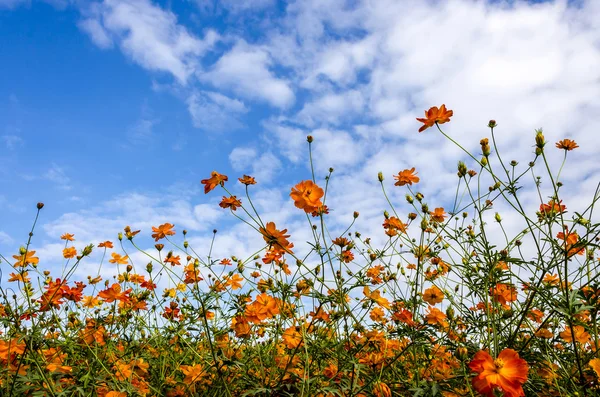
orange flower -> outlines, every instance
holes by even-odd
[[[509,302],[514,302],[517,298],[517,292],[515,287],[509,284],[497,283],[495,287],[490,288],[490,294],[497,302],[501,304],[504,309],[509,309],[510,307]]]
[[[431,305],[434,305],[443,301],[444,297],[444,293],[438,287],[434,285],[423,292],[423,300]]]
[[[402,186],[407,185],[405,184],[412,185],[414,181],[414,183],[418,183],[420,179],[416,175],[415,171],[415,167],[414,167],[409,170],[407,169],[400,172],[399,173],[399,174],[394,176],[394,178],[398,180],[397,181],[394,186]]]
[[[540,203],[540,215],[543,216],[551,216],[562,213],[566,210],[566,206],[561,204],[562,200],[561,199],[559,203],[555,203],[555,201],[554,200],[550,200],[547,204],[542,203],[541,205]]]
[[[152,227],[152,231],[153,231],[152,237],[157,241],[167,236],[171,236],[176,234],[175,230],[171,230],[174,226],[175,225],[168,223],[167,223],[160,225],[157,229],[156,227]]]
[[[63,250],[63,256],[65,259],[69,259],[74,257],[77,255],[77,251],[75,247],[69,247],[64,249]]]
[[[28,264],[37,264],[39,263],[39,259],[40,258],[32,256],[37,252],[35,251],[26,251],[28,252],[24,255],[13,255],[13,258],[17,260],[18,261],[14,263],[14,267],[18,267],[19,266],[24,267]]]
[[[188,365],[180,365],[180,369],[185,376],[184,383],[188,384],[200,381],[202,377],[206,375],[205,370],[201,364],[196,364],[192,366]]]
[[[392,395],[391,391],[388,385],[385,383],[379,381],[374,383],[373,388],[373,392],[374,396],[379,397],[391,397]]]
[[[291,235],[285,235],[287,229],[280,230],[276,229],[276,226],[274,222],[268,222],[265,228],[260,228],[259,230],[267,244],[272,247],[279,251],[282,251],[292,253],[291,249],[294,245],[286,239]]]
[[[293,326],[288,328],[283,332],[282,336],[283,342],[288,349],[294,349],[300,346],[303,341],[302,334],[298,331],[297,327]]]
[[[570,151],[575,149],[579,147],[575,141],[568,139],[564,139],[556,143],[556,147],[560,149],[564,149],[566,151]]]
[[[256,184],[255,178],[247,175],[244,175],[243,178],[238,178],[239,182],[247,186],[250,185]]]
[[[476,353],[473,359],[469,364],[469,368],[478,374],[472,381],[473,386],[476,391],[489,397],[493,397],[495,388],[501,389],[504,393],[504,397],[514,397],[525,396],[522,386],[527,380],[527,375],[529,367],[526,361],[520,358],[517,352],[511,349],[504,349],[498,356],[495,361],[488,352],[482,350]]]
[[[223,186],[224,182],[228,180],[228,177],[219,173],[215,171],[211,171],[211,178],[201,180],[201,183],[205,185],[205,194],[206,194],[211,191],[218,185],[219,185]]]
[[[560,337],[566,341],[570,343],[574,340],[580,344],[584,344],[588,342],[590,338],[590,334],[586,332],[583,326],[577,325],[573,327],[573,334],[568,326],[564,331],[559,333]]]
[[[117,264],[127,264],[128,262],[128,257],[127,255],[123,257],[123,256],[114,252],[112,254],[111,252],[112,259],[109,260],[110,263]]]
[[[113,243],[110,241],[106,241],[98,244],[98,247],[102,247],[109,248],[107,249],[113,248]]]
[[[453,116],[453,110],[447,110],[443,103],[439,109],[435,106],[430,108],[429,110],[425,111],[425,118],[418,118],[416,120],[425,124],[419,129],[419,133],[436,124],[442,124],[450,121],[450,117]]]
[[[365,286],[363,290],[363,294],[368,298],[375,302],[377,304],[387,309],[390,309],[390,305],[389,300],[383,297],[381,297],[381,293],[378,289],[372,292],[370,291],[369,287]]]
[[[125,292],[121,292],[121,286],[115,282],[111,287],[98,293],[98,296],[108,303],[112,303],[116,300],[123,301],[128,301],[129,297],[128,294],[133,290],[128,288]]]
[[[70,241],[74,241],[74,234],[64,233],[60,238],[63,240]]]
[[[600,359],[596,358],[595,358],[591,360],[590,360],[588,364],[594,371],[595,372],[597,377],[600,378]]]
[[[302,209],[307,213],[311,213],[318,210],[323,205],[320,199],[324,196],[324,190],[310,180],[306,180],[301,182],[291,189],[290,197],[294,200],[294,203],[297,208]]]
[[[243,204],[241,202],[236,196],[232,196],[228,198],[224,196],[220,204],[219,205],[220,207],[225,209],[230,207],[232,211],[236,211],[238,207],[239,207]]]
[[[435,208],[435,210],[431,213],[430,214],[430,218],[432,222],[437,222],[439,223],[444,222],[445,218],[447,215],[444,210],[444,208]]]

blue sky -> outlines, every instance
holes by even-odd
[[[422,110],[445,103],[456,115],[443,129],[476,153],[490,118],[499,121],[500,146],[507,159],[529,162],[535,128],[543,127],[549,142],[572,138],[582,146],[571,157],[563,178],[573,185],[566,194],[575,207],[588,205],[600,175],[596,121],[600,110],[600,7],[598,2],[438,1],[305,0],[284,2],[273,0],[192,0],[184,1],[110,0],[98,1],[58,0],[46,1],[0,0],[0,183],[0,252],[10,257],[25,243],[38,200],[45,204],[32,248],[45,257],[49,266],[61,267],[62,233],[75,233],[78,247],[110,239],[127,224],[149,236],[151,227],[168,221],[189,230],[201,250],[207,247],[214,227],[221,229],[216,250],[221,255],[248,253],[260,239],[218,207],[222,192],[205,195],[199,182],[215,170],[228,175],[233,193],[243,195],[236,178],[244,174],[256,175],[255,200],[264,217],[288,229],[301,241],[308,239],[306,220],[295,210],[288,196],[291,186],[309,177],[305,135],[314,135],[317,178],[322,181],[329,167],[335,168],[330,197],[332,226],[343,230],[355,209],[361,212],[360,229],[380,234],[381,214],[387,207],[377,183],[377,171],[383,171],[393,200],[405,211],[404,190],[394,189],[392,175],[415,166],[423,182],[418,186],[434,207],[451,205],[456,185],[455,166],[465,155],[432,130],[417,134]],[[525,192],[525,201],[532,211],[540,205],[536,192]],[[552,162],[558,169],[563,154],[557,151]]]

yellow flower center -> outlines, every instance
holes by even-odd
[[[498,371],[499,370],[505,365],[505,364],[503,360],[499,358],[498,357],[495,361],[494,359],[494,363]]]

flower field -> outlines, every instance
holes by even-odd
[[[464,396],[593,396],[600,392],[600,331],[596,322],[600,307],[600,276],[596,254],[600,225],[591,221],[599,190],[587,208],[575,210],[561,199],[562,182],[549,165],[548,158],[575,155],[578,144],[568,138],[549,145],[540,128],[527,143],[535,148],[527,165],[505,160],[497,150],[496,121],[490,120],[488,137],[481,137],[481,153],[469,153],[440,127],[450,121],[454,113],[443,105],[425,110],[418,133],[436,134],[455,143],[467,155],[468,162],[457,161],[457,195],[468,199],[430,207],[419,187],[418,169],[406,169],[393,176],[395,189],[404,189],[405,203],[392,201],[382,182],[390,175],[375,175],[387,200],[389,206],[382,209],[379,237],[363,235],[351,221],[343,232],[332,235],[328,222],[327,193],[334,171],[323,177],[313,174],[290,188],[289,198],[305,219],[313,241],[295,241],[293,231],[260,215],[252,201],[252,188],[260,181],[247,174],[234,179],[215,171],[201,181],[206,194],[224,194],[219,206],[260,236],[264,244],[247,257],[213,258],[210,252],[197,252],[188,241],[188,233],[167,222],[144,232],[128,226],[113,241],[93,242],[80,251],[73,246],[74,235],[64,231],[63,272],[59,276],[43,268],[44,259],[36,253],[35,228],[45,204],[39,203],[29,239],[14,253],[1,255],[0,334],[0,396],[97,396],[101,397],[152,396],[315,396],[319,397]],[[118,270],[113,281],[93,274],[81,280],[73,276],[94,251]],[[502,202],[521,219],[526,228],[516,236],[508,236],[494,205]],[[539,193],[539,208],[533,214],[525,210],[520,189],[526,185]],[[140,233],[153,236],[155,249],[143,251],[136,243]],[[489,218],[503,231],[502,246],[491,242]],[[233,196],[227,188],[232,182],[244,185],[246,197]],[[142,251],[148,263],[134,267],[129,252]],[[553,192],[548,198],[541,194],[539,174]],[[174,287],[161,290],[156,286],[166,277],[173,281]],[[308,135],[308,151],[320,142]],[[483,185],[484,177],[494,184]]]

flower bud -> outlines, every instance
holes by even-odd
[[[537,149],[538,148],[542,150],[545,145],[546,144],[542,129],[540,128],[535,131],[536,133],[535,140]]]
[[[358,218],[359,216],[359,212],[355,211],[354,211],[353,215],[354,219]]]
[[[416,198],[420,203],[424,197],[424,195],[422,193],[418,192],[417,191]]]
[[[411,220],[415,220],[417,218],[417,214],[416,213],[412,213],[412,212],[408,214],[408,218]]]
[[[123,237],[123,235],[120,231],[118,234],[118,240],[121,241],[122,241]]]
[[[40,202],[38,202],[37,205],[37,209],[40,210],[44,207],[44,203]]]
[[[495,214],[495,219],[499,224],[502,220],[502,219],[499,213],[497,211]]]
[[[313,137],[312,135],[308,135],[307,137],[307,141],[308,143],[312,143],[313,141]]]
[[[128,273],[132,271],[132,265],[130,264],[129,263],[126,267],[126,272]]]
[[[164,244],[155,244],[155,248],[160,252],[164,248]]]
[[[498,125],[497,124],[495,120],[490,120],[488,124],[488,127],[493,129],[494,128]]]
[[[483,155],[484,156],[486,157],[490,155],[491,151],[488,138],[485,138],[480,141]]]
[[[189,246],[189,245],[188,241],[184,241],[183,244],[184,248],[186,248],[186,250]]]
[[[385,219],[389,219],[389,214],[387,210],[386,211],[385,209],[384,214]]]
[[[460,161],[458,163],[458,172],[457,174],[459,178],[466,176],[467,172],[467,168],[464,162]]]
[[[428,221],[426,220],[428,219],[423,218],[421,222],[420,226],[423,231],[427,229],[429,225]]]
[[[484,167],[487,166],[488,162],[487,157],[482,157],[481,161],[480,161],[483,167],[484,165]]]
[[[421,207],[422,211],[424,214],[428,214],[429,213],[428,206],[427,204],[423,203]]]
[[[384,178],[383,174],[382,172],[378,172],[378,178],[379,182],[383,182]]]
[[[146,265],[146,269],[148,273],[151,273],[153,269],[153,267],[152,262],[150,262]]]
[[[411,204],[415,201],[414,200],[412,196],[407,194],[406,197],[407,202],[410,204]]]
[[[25,255],[27,253],[27,249],[25,247],[21,246],[19,249],[20,256],[21,255]]]

